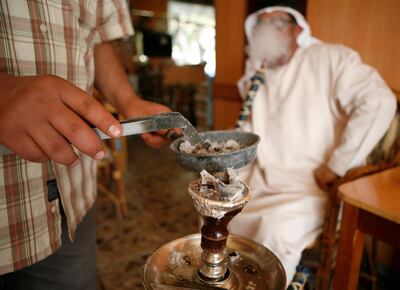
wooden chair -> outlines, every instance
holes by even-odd
[[[341,201],[338,195],[338,188],[341,184],[394,167],[400,166],[400,101],[399,94],[397,94],[398,99],[396,116],[392,122],[390,127],[385,135],[377,145],[369,156],[367,165],[350,170],[345,176],[337,181],[329,190],[329,199],[326,211],[323,232],[319,245],[321,253],[317,274],[316,289],[321,290],[325,290],[329,289],[332,277],[332,273],[337,242],[338,232],[338,218],[341,205]],[[372,271],[372,275],[368,277],[371,281],[376,281],[376,272]]]
[[[118,218],[121,219],[127,216],[128,212],[127,195],[123,178],[126,170],[126,138],[124,137],[117,139],[109,139],[104,142],[107,153],[105,158],[98,162],[98,169],[97,188],[100,195],[99,198],[100,201],[105,198],[114,204],[116,213]]]

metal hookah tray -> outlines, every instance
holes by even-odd
[[[247,238],[231,234],[228,236],[226,250],[228,260],[229,274],[235,283],[227,283],[223,282],[210,284],[198,279],[197,271],[201,262],[201,256],[202,250],[200,246],[201,238],[201,234],[195,234],[183,237],[165,244],[155,251],[149,258],[144,268],[144,285],[146,289],[162,289],[166,290],[191,289],[234,289],[257,290],[284,290],[286,286],[286,278],[284,270],[278,258],[269,250],[260,244]]]

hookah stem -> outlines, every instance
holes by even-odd
[[[228,224],[234,216],[235,216],[243,209],[240,208],[227,213],[223,217],[219,219],[211,217],[202,216],[204,224],[201,230],[202,235],[201,240],[201,247],[205,250],[211,253],[217,253],[222,251],[225,249],[226,245],[227,238],[229,234],[227,227]]]
[[[257,70],[255,74],[251,77],[250,82],[250,87],[248,91],[246,96],[246,100],[243,102],[241,111],[239,117],[239,118],[236,123],[236,128],[242,129],[245,122],[247,121],[250,114],[253,103],[254,98],[260,86],[261,85],[265,83],[264,73],[262,71],[258,70]]]

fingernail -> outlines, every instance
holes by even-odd
[[[93,157],[97,160],[99,160],[103,158],[105,154],[104,151],[100,151]]]
[[[72,165],[71,166],[71,167],[75,167],[76,166],[80,163],[79,160],[80,159],[76,159]]]
[[[113,125],[111,125],[108,130],[111,134],[112,135],[115,137],[116,137],[120,136],[121,132],[121,131],[117,126]]]

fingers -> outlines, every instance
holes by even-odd
[[[141,136],[145,143],[150,147],[154,148],[158,148],[167,142],[167,139],[163,138],[164,137],[159,136],[149,133],[145,133],[141,135]]]
[[[322,189],[326,191],[332,186],[337,179],[338,178],[330,169],[323,165],[314,170],[314,178],[318,186]]]
[[[91,96],[90,96],[78,88],[70,86],[67,92],[63,93],[61,96],[62,101],[69,107],[89,122],[98,128],[103,132],[111,137],[120,137],[122,133],[122,128],[120,124],[99,102]]]
[[[70,166],[77,164],[78,158],[75,153],[71,145],[56,130],[51,126],[47,123],[39,124],[31,129],[29,133],[32,138],[35,142],[46,155],[51,159],[58,163]]]
[[[168,133],[168,130],[166,129],[164,130],[159,130],[155,132],[160,135],[164,135]]]
[[[29,161],[41,163],[45,162],[49,160],[48,156],[47,156],[33,140],[30,136],[26,135],[25,135],[23,139],[18,142],[15,143],[12,147],[14,148],[14,152],[20,156],[22,158]]]
[[[178,135],[182,135],[182,130],[179,128],[175,128],[172,130],[178,134]]]
[[[109,113],[96,100],[68,82],[58,77],[52,76],[39,76],[37,77],[19,77],[13,81],[9,88],[16,88],[4,93],[1,99],[0,128],[3,143],[24,158],[31,161],[42,162],[50,158],[61,164],[70,165],[76,164],[77,158],[70,142],[80,150],[88,155],[98,159],[104,156],[100,140],[83,119],[85,119],[111,137],[119,137],[122,131],[119,122]],[[10,124],[14,124],[13,130],[9,130]],[[10,140],[7,145],[5,140]]]
[[[63,136],[79,150],[95,159],[99,159],[103,158],[104,154],[102,144],[100,140],[93,130],[81,118],[72,111],[66,108],[61,108],[59,114],[55,114],[58,116],[49,119],[50,124]]]
[[[182,136],[180,130],[170,129],[171,130],[166,130],[158,131],[151,133],[146,133],[141,135],[142,139],[145,141],[148,146],[155,148],[157,148],[169,141],[174,140]]]

